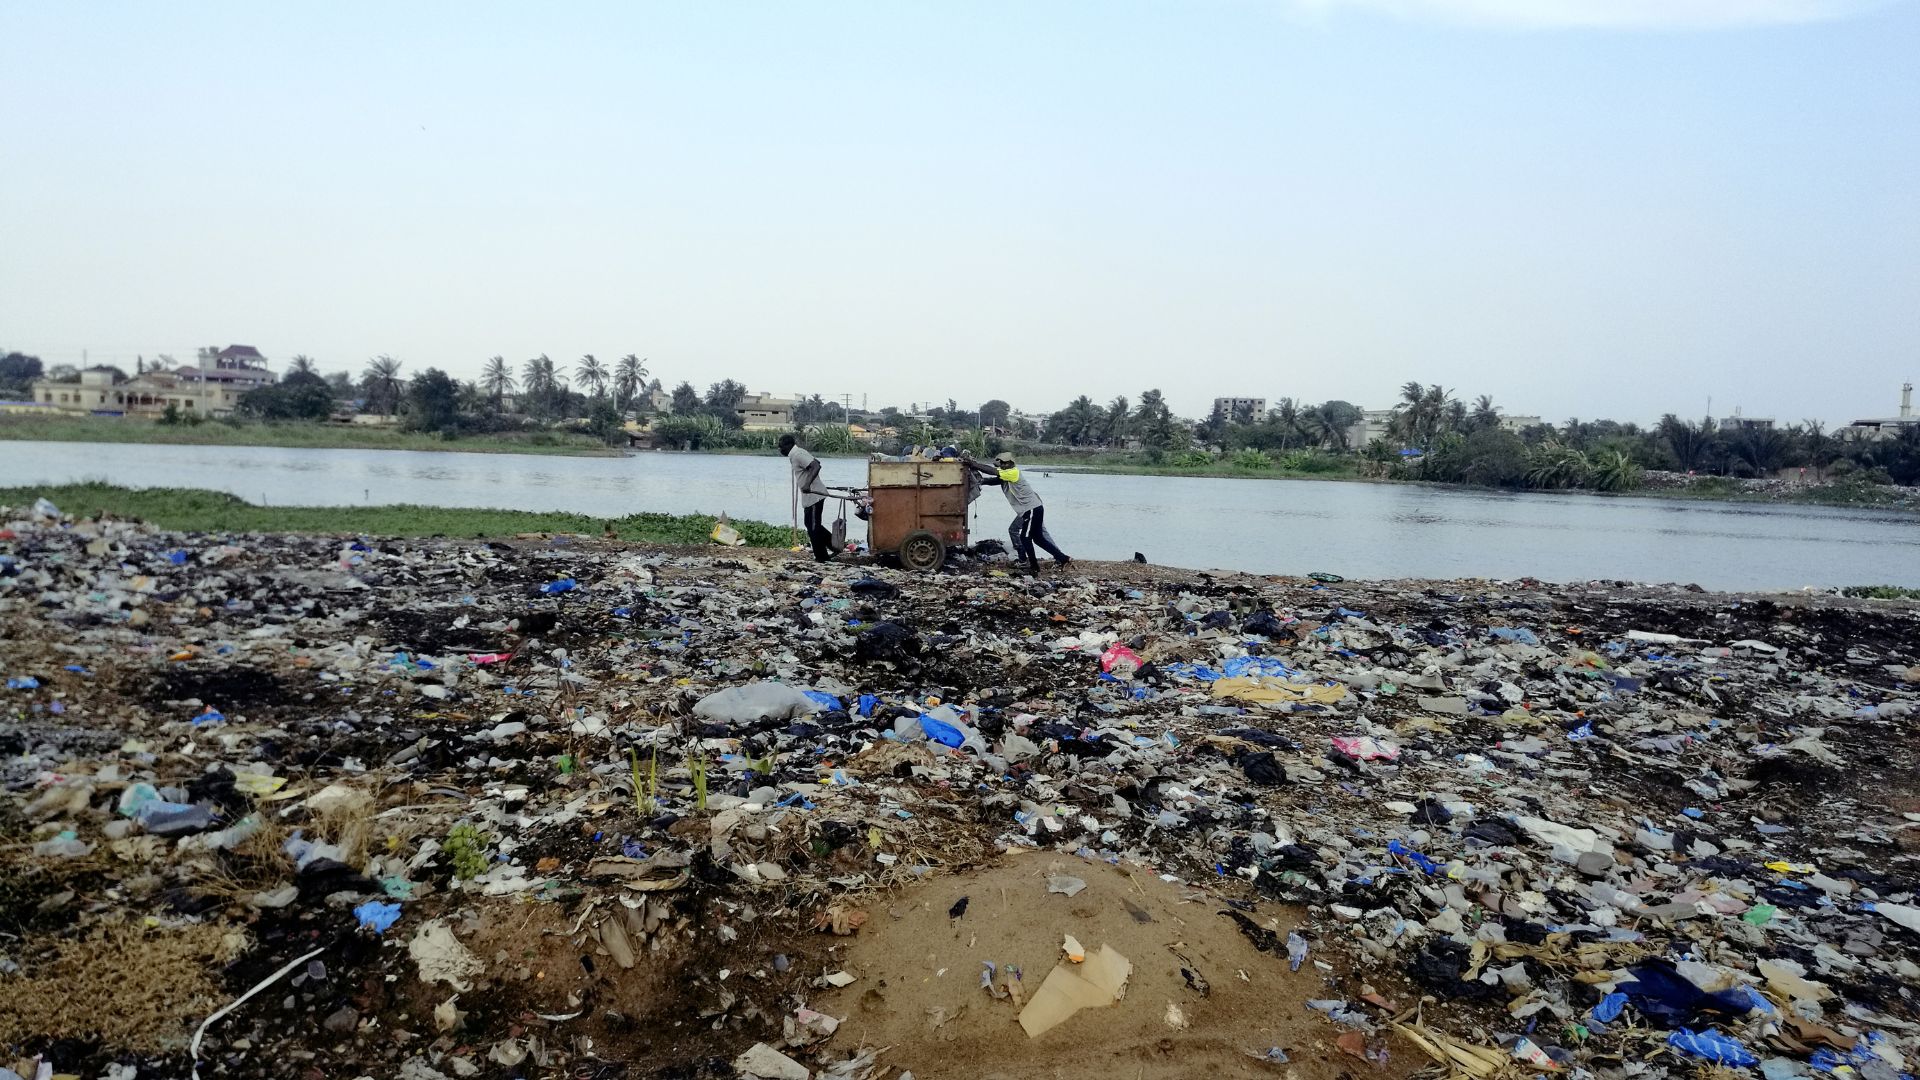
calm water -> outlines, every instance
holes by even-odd
[[[1105,476],[1034,471],[1035,484],[1047,502],[1049,530],[1068,553],[1093,559],[1127,559],[1137,550],[1158,564],[1282,573],[1323,570],[1353,577],[1533,577],[1561,581],[1601,578],[1688,582],[1722,590],[1880,583],[1920,585],[1920,517],[1885,512],[1548,494],[1514,495],[1342,482]],[[211,487],[265,504],[342,505],[393,503],[572,511],[612,517],[639,511],[725,513],[779,523],[790,519],[786,463],[776,457],[639,454],[621,459],[400,451],[0,442],[0,483],[106,481],[127,486]],[[975,506],[975,536],[1003,536],[1010,516],[999,494],[990,488]],[[830,485],[864,483],[863,462],[831,459],[824,466]]]

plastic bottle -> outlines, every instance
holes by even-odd
[[[1290,931],[1286,939],[1290,969],[1294,971],[1298,971],[1308,956],[1308,942],[1297,932]]]

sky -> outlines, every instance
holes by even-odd
[[[1001,398],[1032,412],[1159,387],[1179,413],[1202,416],[1216,395],[1339,399],[1384,408],[1410,378],[1551,420],[1729,414],[1838,422],[1890,412],[1920,367],[1920,0],[1020,0],[1010,3],[0,4],[0,345],[62,363],[112,362],[237,342],[357,372],[376,353],[473,379],[487,357],[642,355],[665,384],[738,379],[754,389],[896,404]]]

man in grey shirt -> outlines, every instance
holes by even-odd
[[[821,476],[821,465],[815,456],[805,449],[798,446],[794,435],[782,435],[778,444],[780,453],[789,459],[792,470],[793,482],[799,494],[805,528],[811,544],[815,561],[825,562],[833,559],[832,534],[823,524],[824,503],[828,493]]]
[[[1030,573],[1038,574],[1036,545],[1050,554],[1058,567],[1070,565],[1071,559],[1055,545],[1045,528],[1045,508],[1039,495],[1022,475],[1012,455],[1004,452],[996,456],[994,467],[985,466],[967,457],[962,460],[981,476],[982,485],[1000,487],[1015,513],[1009,532],[1014,559],[1026,561]]]

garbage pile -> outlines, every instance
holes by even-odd
[[[1033,580],[989,567],[929,576],[731,551],[632,550],[562,536],[489,543],[163,533],[131,521],[70,521],[46,504],[0,515],[0,1076],[899,1076],[915,1048],[846,1046],[811,1001],[859,979],[837,955],[894,890],[1036,847],[1133,867],[1201,888],[1273,963],[1321,976],[1322,996],[1272,1007],[1308,1011],[1354,1048],[1353,1072],[1652,1077],[1719,1067],[1762,1076],[1911,1077],[1920,1061],[1919,610],[1887,602],[1727,597],[1673,587],[1263,578],[1102,565]],[[1247,1047],[1254,1068],[1285,1069],[1281,1048]],[[1033,1038],[1069,1037],[1066,1008]]]

